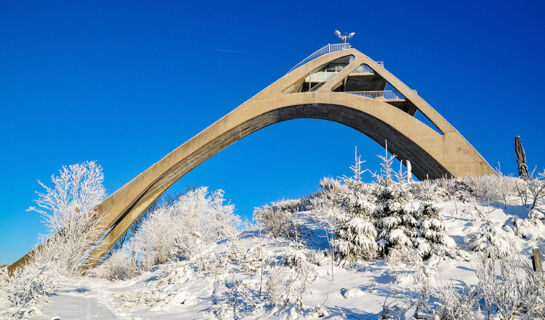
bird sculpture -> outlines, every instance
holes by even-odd
[[[343,36],[340,31],[336,30],[335,31],[335,35],[344,41],[345,45],[347,41],[347,39],[349,39],[355,35],[355,32],[351,32],[350,34],[345,33]]]

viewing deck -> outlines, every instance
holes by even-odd
[[[342,92],[382,101],[392,105],[412,115],[416,113],[417,108],[414,104],[396,91],[391,89],[388,85],[387,81],[367,64],[362,64],[354,69],[340,82],[331,90],[334,92]],[[353,55],[348,55],[329,62],[329,63],[311,71],[295,85],[287,92],[306,92],[317,91],[323,85],[335,76],[344,70],[354,59]],[[322,56],[337,52],[351,49],[350,43],[340,43],[338,44],[329,44],[321,48],[313,53],[293,67],[290,71],[294,70]],[[382,68],[384,68],[384,61],[374,61]]]

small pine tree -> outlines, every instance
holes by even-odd
[[[369,260],[376,257],[378,248],[376,241],[377,232],[373,223],[373,219],[372,215],[374,210],[373,204],[364,199],[361,194],[355,193],[347,193],[342,198],[344,210],[342,210],[337,218],[338,225],[334,242],[338,257],[342,260],[346,260],[350,262],[355,262],[361,260]]]
[[[480,251],[485,253],[487,257],[491,257],[495,258],[500,257],[505,257],[518,251],[515,244],[509,240],[504,231],[497,225],[489,219],[488,214],[479,210],[476,206],[475,208],[482,222],[481,226],[477,232],[469,236],[467,240],[470,248],[474,251]]]
[[[374,259],[377,255],[378,247],[376,241],[377,232],[373,220],[374,205],[370,197],[370,193],[366,184],[361,181],[361,176],[366,170],[362,170],[360,165],[364,163],[355,148],[355,164],[349,168],[353,171],[353,177],[345,177],[341,180],[344,182],[344,188],[336,188],[338,195],[336,198],[336,204],[341,208],[336,217],[337,228],[336,229],[336,238],[333,242],[337,256],[340,260],[352,263],[357,261]]]
[[[421,256],[425,259],[430,257],[431,255],[436,254],[440,255],[444,252],[445,246],[449,246],[450,238],[445,233],[445,229],[443,220],[440,214],[440,209],[431,202],[424,202],[420,204],[419,212],[418,231],[419,237],[417,241],[417,248]]]
[[[392,170],[394,155],[388,155],[387,150],[385,156],[379,156],[382,161],[380,173],[374,175],[377,182],[375,192],[377,207],[375,215],[379,249],[382,254],[388,254],[390,248],[396,248],[405,247],[410,249],[416,248],[424,260],[434,254],[443,254],[446,245],[451,245],[450,238],[446,235],[444,226],[439,209],[430,202],[423,202],[415,199],[408,185],[405,181],[408,174],[403,172],[401,166],[398,174]]]
[[[416,247],[414,241],[418,234],[416,228],[418,224],[418,211],[410,202],[411,196],[407,189],[404,185],[392,181],[388,184],[379,184],[376,191],[377,203],[377,209],[374,214],[377,220],[376,224],[379,231],[378,237],[379,243],[379,250],[384,254],[388,254],[389,248],[393,247],[402,246],[412,248]]]

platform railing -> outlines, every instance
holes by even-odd
[[[362,96],[379,100],[404,100],[404,98],[400,98],[394,91],[390,90],[380,90],[378,91],[347,91],[346,93],[358,95]]]
[[[349,43],[340,43],[336,44],[329,44],[316,51],[300,62],[288,71],[288,73],[304,64],[321,56],[327,54],[334,52],[346,50],[350,49],[351,47]]]
[[[352,74],[374,74],[375,72],[373,69],[366,65],[362,65],[353,71],[352,70]],[[382,61],[375,61],[377,64],[384,68],[384,62]]]

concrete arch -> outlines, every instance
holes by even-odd
[[[88,257],[85,267],[95,266],[110,249],[151,204],[173,184],[187,173],[223,149],[250,134],[272,124],[293,119],[312,118],[334,121],[351,127],[365,134],[383,146],[388,140],[388,149],[402,159],[410,160],[415,174],[419,179],[447,176],[481,175],[494,174],[493,169],[478,153],[447,121],[412,90],[371,59],[354,49],[349,49],[318,57],[284,76],[183,144],[104,200],[96,209],[101,221],[104,232],[110,230]],[[397,90],[432,122],[442,133],[437,132],[414,117],[414,115],[386,102],[343,92],[331,91],[362,64],[366,64]],[[299,93],[296,89],[309,73],[330,62],[351,55],[353,60],[341,71],[322,84],[317,90]],[[10,266],[10,270],[22,265],[28,260],[28,254]]]

